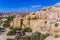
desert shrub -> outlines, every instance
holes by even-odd
[[[59,36],[60,35],[56,34],[55,33],[54,38],[59,38]]]
[[[22,31],[27,32],[32,32],[32,29],[30,28],[26,28]]]

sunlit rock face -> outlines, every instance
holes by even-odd
[[[31,28],[33,31],[34,32],[42,30],[45,26],[45,24],[44,20],[42,20],[38,19],[37,22],[35,19],[33,22],[33,20],[30,22],[34,24],[32,25],[31,23]]]
[[[29,26],[29,22],[31,21],[27,20],[23,20],[23,24],[24,28],[28,28]]]
[[[46,7],[39,11],[34,13],[34,15],[32,13],[31,16],[32,18],[37,17],[40,21],[37,20],[37,21],[33,21],[31,23],[34,22],[34,24],[30,24],[33,25],[32,27],[34,27],[34,29],[33,30],[36,30],[36,28],[38,29],[38,27],[40,27],[40,30],[43,28],[44,29],[44,27],[46,26],[46,29],[47,31],[52,31],[53,32],[54,31],[55,32],[55,31],[60,31],[60,29],[59,29],[60,27],[59,27],[60,26],[60,23],[58,27],[53,26],[55,25],[55,23],[58,23],[55,21],[60,20],[60,3],[56,4],[52,6],[48,6],[48,7]],[[46,21],[48,22],[46,24],[44,23]],[[42,19],[44,19],[42,20]],[[42,20],[42,21],[41,21]],[[43,21],[44,20],[44,21]]]
[[[48,19],[55,20],[59,19],[58,18],[58,14],[55,12],[52,12],[48,13]]]
[[[41,19],[46,19],[47,18],[47,14],[46,11],[41,10],[40,12],[41,16]]]
[[[24,15],[23,24],[24,28],[31,27],[33,31],[34,32],[42,30],[50,31],[55,32],[56,31],[60,31],[60,23],[58,27],[53,26],[56,24],[54,23],[58,23],[56,21],[60,20],[60,3],[57,3],[57,4],[50,6],[42,8],[40,11],[35,12],[31,12],[25,16]],[[47,21],[47,23],[44,22]],[[14,22],[16,22],[15,20]],[[17,21],[17,18],[16,19]],[[18,23],[19,23],[19,22],[18,21]]]
[[[21,28],[21,16],[17,16],[13,19],[12,24],[14,25],[11,25],[15,28]]]
[[[24,19],[29,20],[30,16],[28,15],[24,17]]]
[[[41,18],[41,14],[40,11],[36,11],[38,12],[35,12],[36,19],[40,19]]]
[[[28,27],[28,25],[32,28],[33,31],[35,32],[35,31],[38,31],[41,30],[41,29],[44,30],[45,27],[45,30],[47,30],[47,31],[60,31],[59,29],[59,26],[57,27],[54,26],[57,20],[60,20],[60,8],[59,7],[60,7],[60,4],[59,3],[52,6],[44,7],[44,8],[42,8],[42,10],[36,12],[32,12],[27,15],[27,14],[25,18],[27,19],[22,22],[24,23],[25,27]],[[47,21],[47,23],[44,22]],[[29,21],[27,21],[28,19]],[[27,24],[29,24],[27,25]]]

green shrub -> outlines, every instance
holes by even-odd
[[[56,22],[55,27],[58,27],[59,23],[57,23]]]
[[[16,40],[20,40],[22,38],[20,36],[16,36],[15,39]]]
[[[10,31],[11,30],[15,29],[13,27],[9,27]]]
[[[30,37],[28,36],[19,36],[15,37],[15,40],[30,40]]]
[[[48,32],[47,34],[41,34],[40,39],[40,40],[44,40],[45,38],[49,36]]]
[[[43,40],[50,35],[48,33],[46,34],[41,34],[40,32],[36,32],[34,33],[30,36],[22,36],[18,37],[20,36],[16,37],[16,39],[14,40]]]
[[[10,35],[15,35],[16,31],[17,30],[12,30],[7,33],[8,37]]]
[[[59,38],[59,36],[60,35],[56,34],[55,33],[54,38]]]
[[[31,28],[27,28],[22,31],[24,32],[32,32],[32,29]]]
[[[40,32],[36,32],[32,34],[31,39],[34,40],[39,40],[40,38],[41,33]]]
[[[3,27],[7,27],[5,28],[10,27],[10,23],[8,21],[4,21]]]
[[[5,39],[8,40],[12,40],[9,38]]]

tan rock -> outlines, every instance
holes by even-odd
[[[41,17],[41,15],[39,11],[35,13],[36,17],[36,19],[40,19]]]
[[[58,15],[55,11],[55,13],[53,12],[51,12],[49,13],[48,14],[48,19],[57,20],[58,19]]]
[[[51,30],[51,21],[49,20],[45,20],[47,21],[46,26],[46,30],[49,31]]]
[[[36,16],[34,15],[30,15],[30,19],[36,19]]]
[[[41,15],[41,19],[46,19],[47,18],[47,14],[46,11],[40,11]]]
[[[20,28],[21,26],[21,22],[20,18],[22,17],[17,17],[15,18],[14,18],[12,22],[14,24],[12,26],[15,28]]]
[[[24,19],[29,20],[30,18],[29,14],[28,16],[27,14],[24,18]]]
[[[30,25],[29,20],[23,20],[23,22],[24,28],[30,27],[28,26]]]

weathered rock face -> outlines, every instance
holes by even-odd
[[[29,20],[30,18],[30,16],[28,14],[25,18],[24,16],[24,19]]]
[[[46,25],[46,30],[50,31],[51,29],[51,21],[49,20],[44,20],[48,22],[44,25]]]
[[[60,18],[60,7],[58,5],[60,4],[56,4],[56,6],[50,6],[46,7],[39,11],[30,13],[31,14],[27,15],[28,19],[30,16],[30,19],[50,19],[55,20],[59,18]]]
[[[31,25],[30,27],[31,27],[32,30],[33,30],[33,32],[39,31],[42,30],[45,26],[44,20],[40,20],[39,18],[38,20],[32,20],[30,21],[30,25]],[[33,23],[31,24],[31,23]],[[33,24],[33,25],[32,24]]]
[[[41,15],[39,11],[35,13],[36,19],[40,19],[41,17]]]
[[[30,24],[29,20],[23,20],[23,24],[24,28],[26,28],[30,27],[29,24],[30,26],[29,22]]]
[[[59,19],[58,18],[58,14],[56,12],[54,13],[55,12],[50,12],[48,15],[48,19],[55,20]]]
[[[16,16],[10,24],[10,26],[13,26],[15,28],[21,28],[21,16],[20,15],[16,15]]]
[[[47,12],[42,10],[41,12],[40,10],[40,14],[42,15],[40,15],[41,19],[47,19]]]
[[[55,5],[46,7],[40,10],[40,11],[37,11],[37,12],[32,12],[25,16],[24,16],[24,19],[23,19],[23,26],[24,26],[24,28],[31,27],[33,31],[33,32],[40,31],[40,30],[47,30],[47,31],[60,31],[59,27],[60,28],[60,26],[56,27],[54,25],[55,25],[55,23],[57,23],[56,21],[60,20],[60,4],[59,3]],[[17,21],[18,23],[17,23],[17,26],[21,24],[19,22],[20,22],[20,19],[16,18],[16,20],[18,19],[18,21]],[[47,23],[44,22],[47,21]],[[16,21],[15,21],[16,22]],[[19,22],[18,21],[19,21]],[[60,24],[59,25],[60,25]],[[16,26],[16,25],[15,26]]]
[[[35,33],[35,31],[44,30],[45,27],[45,30],[50,31],[50,30],[53,31],[60,31],[59,28],[59,26],[57,27],[54,26],[56,28],[53,28],[53,25],[55,25],[56,21],[59,20],[60,20],[60,4],[56,4],[56,5],[46,7],[41,10],[42,11],[33,12],[28,15],[27,14],[27,19],[29,19],[30,17],[30,26]],[[25,23],[28,27],[27,23],[28,24],[29,22],[24,21],[27,22]],[[47,23],[44,22],[47,21]],[[32,19],[32,20],[31,21],[31,19]],[[34,19],[34,20],[33,21],[33,19]]]

